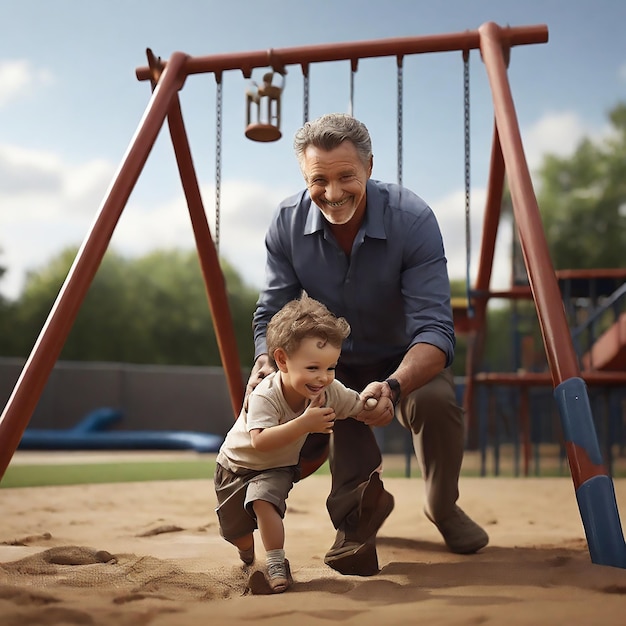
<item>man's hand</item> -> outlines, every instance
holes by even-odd
[[[255,362],[248,380],[245,392],[244,401],[244,407],[247,407],[247,401],[248,397],[252,391],[266,376],[275,371],[268,354],[261,354]]]
[[[395,414],[394,406],[391,397],[389,387],[385,382],[371,382],[361,393],[360,398],[365,404],[365,408],[354,418],[371,426],[385,426],[391,422]],[[375,406],[373,406],[372,398],[376,400]]]

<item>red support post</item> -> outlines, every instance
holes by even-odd
[[[507,43],[504,31],[495,23],[487,23],[480,27],[481,42],[480,47],[492,92],[496,121],[513,204],[513,210],[520,237],[520,241],[536,306],[547,355],[555,386],[563,381],[580,375],[560,292],[548,248],[528,166],[526,161],[514,105],[508,80],[503,48]]]
[[[500,27],[493,23],[487,23],[480,28],[481,42],[480,47],[491,87],[495,113],[521,247],[542,334],[556,399],[565,436],[567,454],[580,512],[587,539],[591,557],[594,563],[626,568],[626,548],[612,481],[606,470],[599,447],[591,413],[586,385],[581,376],[556,276],[550,255],[522,144],[521,137],[507,75],[505,59],[507,42]]]

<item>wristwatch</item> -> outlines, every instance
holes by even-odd
[[[401,388],[399,382],[394,378],[389,378],[384,381],[389,387],[391,391],[392,395],[392,401],[395,408],[400,400],[401,392]]]

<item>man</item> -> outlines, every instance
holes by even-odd
[[[401,423],[413,432],[415,450],[425,479],[426,503],[424,513],[438,528],[450,550],[457,553],[474,553],[488,544],[488,535],[457,506],[458,482],[464,447],[463,411],[457,406],[451,370],[455,341],[447,266],[440,229],[432,210],[423,200],[405,188],[371,179],[373,160],[369,131],[362,123],[349,115],[329,114],[304,125],[295,136],[294,146],[307,189],[281,203],[266,234],[266,284],[260,295],[254,317],[255,361],[248,384],[247,393],[272,370],[265,342],[265,330],[270,319],[285,303],[299,296],[302,291],[325,304],[336,316],[345,317],[353,330],[344,345],[335,376],[345,385],[378,398],[377,408],[361,413],[358,420],[344,420],[335,424],[330,459],[332,486],[326,505],[338,535],[324,562],[341,573],[369,576],[379,572],[375,541],[377,532],[393,508],[393,497],[384,489],[378,473],[382,459],[371,427],[388,425],[396,412]],[[304,448],[320,446],[319,435],[310,435]]]

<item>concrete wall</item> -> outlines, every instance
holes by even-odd
[[[67,428],[73,426],[92,410],[102,407],[113,407],[122,411],[125,417],[115,428],[122,430],[189,430],[225,435],[235,418],[223,369],[218,367],[184,367],[60,361],[55,365],[29,423],[31,428]],[[5,406],[21,373],[25,360],[0,358],[0,402]],[[247,372],[242,372],[242,380],[247,380]]]
[[[71,428],[95,408],[109,407],[121,410],[124,416],[122,421],[111,427],[115,430],[171,430],[194,431],[225,435],[235,420],[224,372],[221,367],[195,367],[140,365],[113,363],[69,362],[58,361],[55,365],[28,425],[32,428]],[[385,429],[375,429],[375,434],[383,453],[403,453],[412,447],[411,437],[395,419]],[[25,360],[0,357],[0,403],[5,406],[21,373]],[[243,371],[242,380],[247,381],[248,371]]]

